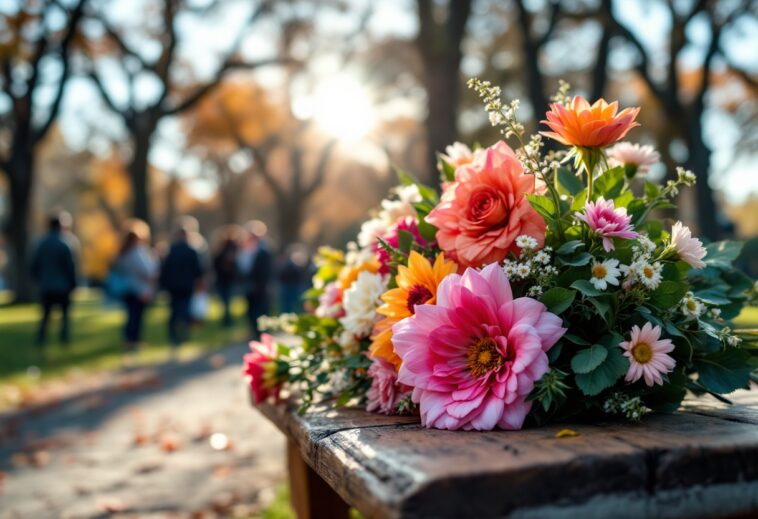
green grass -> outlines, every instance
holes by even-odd
[[[48,328],[48,341],[43,359],[35,342],[40,309],[38,305],[26,304],[0,307],[0,390],[11,386],[27,390],[51,380],[76,376],[83,372],[106,371],[119,368],[123,362],[122,334],[125,312],[119,304],[105,304],[99,291],[77,291],[71,310],[71,342],[67,347],[57,342],[60,321],[55,313]],[[186,358],[247,338],[247,322],[244,316],[244,301],[234,301],[235,326],[228,329],[221,327],[220,320],[222,310],[219,302],[213,299],[208,320],[192,330],[190,340],[181,347],[180,358]],[[166,361],[171,354],[167,333],[168,308],[165,299],[159,299],[146,312],[143,324],[143,336],[144,346],[137,355],[136,363],[144,365]],[[0,391],[0,408],[7,406],[7,391]],[[29,370],[31,365],[40,368],[38,377],[35,369]]]

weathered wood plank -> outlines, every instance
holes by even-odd
[[[390,418],[348,409],[337,411],[316,410],[300,417],[285,406],[261,406],[261,411],[278,425],[299,447],[306,461],[347,501],[369,518],[416,517],[558,517],[570,510],[583,516],[607,516],[613,506],[615,517],[659,516],[666,517],[713,516],[758,511],[758,428],[752,418],[758,410],[758,393],[737,396],[745,413],[736,413],[710,402],[683,413],[648,417],[643,424],[616,423],[559,425],[514,432],[495,431],[483,433],[424,430],[410,418]],[[574,437],[556,438],[556,431],[568,426],[580,434]]]
[[[349,519],[349,507],[345,502],[304,460],[297,445],[290,440],[287,446],[287,464],[289,477],[291,500],[292,507],[298,519]]]

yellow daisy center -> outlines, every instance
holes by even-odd
[[[503,364],[505,360],[498,350],[495,341],[488,337],[475,340],[469,347],[467,354],[467,365],[473,377],[480,377],[485,375],[490,371],[499,369]]]
[[[649,266],[645,266],[644,268],[643,266],[643,275],[647,278],[651,278],[654,276],[654,272],[653,268]]]
[[[632,355],[636,362],[640,364],[644,364],[649,363],[653,356],[653,351],[651,346],[647,343],[641,342],[632,347],[631,351]]]
[[[592,274],[595,278],[600,279],[604,279],[607,275],[608,272],[606,267],[601,264],[597,264],[599,265],[595,265],[592,269]]]
[[[693,312],[697,310],[697,303],[692,299],[688,299],[686,305],[688,309],[689,310]]]

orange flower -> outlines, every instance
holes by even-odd
[[[547,120],[540,121],[550,128],[552,132],[544,131],[540,133],[565,145],[589,148],[604,148],[623,138],[633,128],[640,125],[634,121],[641,108],[627,108],[618,113],[618,102],[608,103],[601,98],[591,105],[583,97],[575,96],[568,108],[558,103],[550,104],[550,111],[546,113]]]
[[[396,277],[397,288],[389,290],[382,296],[384,304],[376,311],[385,317],[375,326],[373,341],[370,348],[370,352],[373,356],[382,358],[394,365],[396,370],[400,367],[401,361],[394,351],[392,344],[392,326],[399,321],[414,314],[416,304],[435,304],[438,285],[446,276],[457,271],[457,264],[445,260],[443,254],[438,255],[433,265],[430,261],[415,251],[411,251],[407,267],[402,265],[398,267],[398,273]]]

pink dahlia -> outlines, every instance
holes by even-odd
[[[692,237],[690,229],[678,220],[673,226],[671,232],[671,244],[674,248],[682,261],[684,261],[694,268],[699,269],[704,268],[706,264],[703,260],[707,252],[700,240]]]
[[[532,405],[526,400],[534,385],[549,369],[547,352],[566,331],[559,317],[547,311],[544,305],[537,300],[525,297],[514,299],[507,277],[498,264],[490,264],[481,271],[469,268],[462,275],[450,274],[439,285],[436,305],[417,305],[415,315],[402,320],[393,326],[393,345],[402,362],[398,377],[399,382],[414,387],[413,401],[420,404],[421,420],[426,427],[443,429],[490,430],[497,426],[503,429],[520,429]]]
[[[458,142],[454,142],[452,145],[448,145],[445,149],[445,154],[441,155],[442,159],[455,168],[465,165],[473,161],[475,153],[465,144]]]
[[[634,239],[639,235],[633,229],[631,222],[631,216],[627,215],[625,208],[615,208],[613,200],[606,200],[601,196],[596,202],[589,201],[586,203],[584,213],[579,212],[575,213],[576,217],[584,222],[599,236],[603,238],[603,246],[606,252],[608,252],[614,249],[613,238],[630,239]]]
[[[398,403],[404,398],[411,394],[412,388],[399,383],[397,379],[397,373],[393,365],[382,358],[377,357],[373,357],[371,365],[367,371],[372,380],[372,384],[367,394],[368,401],[366,409],[370,412],[379,412],[387,415],[391,415],[396,413]]]
[[[650,167],[656,164],[660,161],[660,154],[651,146],[628,142],[619,142],[609,149],[607,153],[611,166],[629,166],[636,168],[636,172],[642,175],[646,174],[650,169]]]
[[[625,381],[634,382],[644,377],[645,384],[651,387],[655,384],[663,385],[662,375],[672,371],[676,364],[675,360],[667,354],[675,349],[670,339],[660,339],[661,331],[660,327],[647,322],[641,329],[635,324],[632,328],[630,341],[622,341],[619,345],[624,351],[624,355],[629,359],[630,365]]]
[[[387,232],[380,236],[385,241],[393,248],[399,248],[399,232],[404,231],[409,233],[413,236],[414,242],[425,248],[428,244],[420,234],[416,219],[412,217],[404,217],[391,226]],[[374,240],[372,247],[381,266],[379,270],[380,274],[386,274],[390,272],[389,264],[392,258],[389,252],[379,244],[379,240]]]
[[[444,185],[444,191],[438,204],[426,217],[426,221],[438,227],[436,240],[445,255],[463,267],[480,267],[485,264],[498,262],[505,258],[509,252],[519,255],[521,249],[515,244],[516,236],[529,235],[537,239],[539,247],[543,246],[546,227],[545,221],[531,206],[525,195],[535,193],[535,177],[526,173],[510,147],[502,141],[476,153],[472,162],[456,168],[455,181]]]
[[[272,396],[277,400],[283,380],[277,376],[277,347],[272,337],[267,334],[262,334],[261,341],[252,341],[249,345],[251,352],[243,356],[244,365],[243,372],[253,392],[255,403],[260,403]]]

